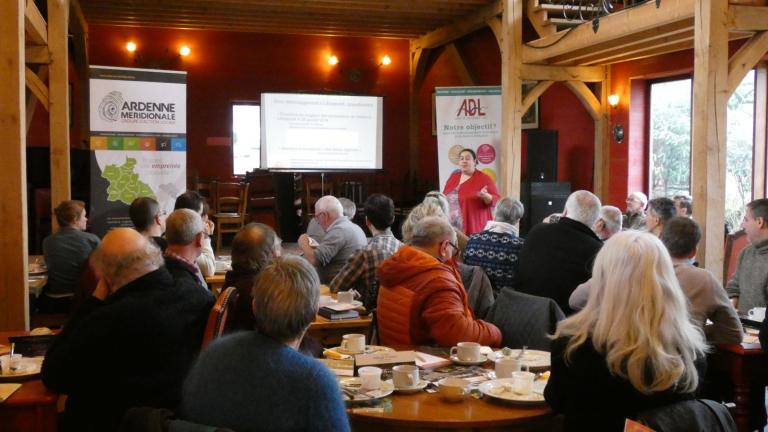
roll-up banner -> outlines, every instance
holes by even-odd
[[[459,152],[465,148],[469,148],[475,151],[478,159],[477,168],[490,176],[497,184],[499,146],[501,141],[501,86],[483,86],[481,87],[435,87],[435,107],[440,189],[444,188],[446,181],[453,172],[458,170]]]
[[[100,237],[114,227],[133,226],[128,215],[128,207],[134,199],[140,197],[152,197],[158,201],[162,211],[169,212],[173,209],[174,201],[186,188],[186,72],[95,66],[90,66],[91,208],[89,218],[92,231]]]

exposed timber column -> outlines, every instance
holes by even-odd
[[[692,124],[692,178],[693,200],[696,206],[696,218],[704,230],[698,253],[698,260],[719,279],[721,278],[724,258],[724,245],[723,230],[725,218],[724,200],[725,196],[725,175],[727,147],[726,142],[726,121],[728,93],[728,35],[727,22],[728,2],[723,0],[699,0],[695,2],[694,47],[693,109]]]
[[[423,79],[426,66],[426,58],[428,54],[428,49],[417,47],[412,39],[410,43],[409,68],[409,133],[410,142],[409,151],[409,168],[410,178],[407,180],[413,182],[409,193],[415,190],[416,186],[415,180],[419,169],[418,163],[419,159],[419,149],[420,145],[419,134],[420,130],[419,126],[419,92]]]
[[[0,330],[16,330],[27,329],[28,316],[27,275],[27,212],[25,152],[26,147],[25,98],[25,36],[25,0],[2,0],[0,4],[0,16],[3,24],[0,28],[0,77],[0,139],[4,148],[0,160],[0,218],[3,222],[3,232],[0,236]]]
[[[48,43],[51,56],[51,62],[49,68],[49,97],[50,143],[51,197],[52,208],[56,207],[60,201],[71,199],[70,162],[69,104],[68,63],[68,25],[70,5],[68,0],[48,0]]]
[[[502,72],[501,76],[502,90],[502,119],[501,142],[499,152],[500,166],[499,179],[499,188],[502,196],[520,198],[521,164],[521,129],[522,103],[522,85],[520,77],[520,72],[522,60],[522,44],[523,2],[519,0],[504,0],[502,20],[502,35],[500,48],[502,59]]]

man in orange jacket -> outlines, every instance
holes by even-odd
[[[396,254],[382,263],[379,269],[380,286],[377,311],[379,332],[382,343],[388,345],[416,345],[435,344],[443,346],[452,346],[459,342],[472,341],[485,345],[498,346],[501,341],[501,331],[491,323],[475,319],[467,301],[467,294],[455,264],[452,260],[457,249],[455,232],[445,219],[437,217],[426,217],[415,225],[410,244],[400,248]]]

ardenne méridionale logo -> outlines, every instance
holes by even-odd
[[[104,97],[99,105],[98,113],[102,120],[110,122],[122,121],[128,123],[175,123],[176,103],[171,103],[149,102],[124,100],[122,93],[119,91],[111,91]]]

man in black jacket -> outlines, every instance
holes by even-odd
[[[137,406],[161,407],[175,409],[180,399],[180,389],[185,375],[199,348],[202,335],[200,316],[206,316],[210,306],[188,298],[180,292],[167,270],[161,267],[163,262],[159,249],[136,231],[128,228],[117,228],[108,233],[95,253],[95,264],[101,280],[92,296],[86,300],[48,350],[42,369],[43,383],[51,389],[68,395],[66,410],[62,419],[62,431],[115,431],[126,409]],[[200,329],[198,334],[191,332],[191,328]]]
[[[601,206],[600,200],[593,194],[582,189],[571,194],[567,200],[563,216],[557,223],[536,225],[529,233],[519,255],[519,265],[517,279],[517,290],[524,293],[553,299],[567,316],[573,312],[568,303],[569,296],[577,286],[590,278],[594,258],[603,244],[591,228],[597,220]]]

